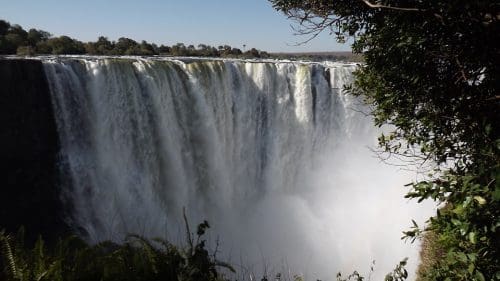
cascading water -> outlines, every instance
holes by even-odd
[[[220,237],[222,253],[231,262],[255,274],[289,271],[306,277],[332,280],[338,270],[366,270],[375,259],[379,274],[389,271],[401,258],[410,255],[416,263],[416,250],[398,240],[410,220],[425,217],[422,210],[404,200],[401,186],[409,180],[409,175],[378,162],[367,146],[374,146],[376,133],[368,118],[359,112],[361,108],[356,99],[342,93],[343,86],[350,81],[355,65],[223,60],[193,60],[79,57],[71,58],[45,59],[44,65],[51,90],[62,148],[62,165],[70,180],[63,197],[72,205],[73,213],[69,220],[91,243],[106,239],[119,241],[128,233],[165,237],[175,241],[183,241],[182,208],[186,208],[191,224],[207,219],[213,225],[211,242]]]

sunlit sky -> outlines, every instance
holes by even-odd
[[[139,41],[144,40],[158,44],[172,45],[179,42],[196,45],[201,43],[215,46],[226,44],[243,49],[244,44],[247,48],[254,47],[258,49],[274,52],[346,51],[351,49],[348,44],[339,44],[326,32],[305,45],[295,46],[308,38],[296,36],[290,26],[293,22],[274,9],[267,0],[84,0],[0,0],[0,18],[20,25],[25,29],[35,28],[46,30],[56,36],[67,35],[82,41],[94,41],[101,35],[113,40],[123,36]]]

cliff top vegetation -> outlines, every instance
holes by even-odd
[[[37,55],[60,55],[77,54],[100,55],[126,55],[149,56],[159,55],[172,56],[226,57],[249,58],[268,58],[271,56],[266,52],[251,48],[245,51],[228,45],[221,45],[216,47],[204,44],[200,44],[197,46],[180,43],[171,46],[161,45],[144,41],[138,42],[129,38],[122,37],[115,41],[110,41],[107,37],[101,36],[94,42],[84,42],[65,36],[54,37],[52,34],[46,31],[33,28],[26,31],[19,25],[10,23],[4,20],[0,20],[0,55],[12,55],[14,54],[26,56]]]

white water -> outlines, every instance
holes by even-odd
[[[51,90],[62,147],[62,166],[69,179],[64,197],[73,207],[73,215],[68,219],[91,243],[110,238],[118,242],[128,233],[136,233],[151,237],[159,236],[183,242],[182,208],[186,207],[192,226],[206,218],[212,226],[209,239],[212,243],[218,236],[221,242],[219,257],[228,259],[243,274],[254,273],[259,280],[263,271],[270,275],[280,271],[288,277],[298,274],[309,279],[333,280],[338,270],[367,272],[372,260],[376,260],[376,272],[373,280],[378,280],[402,258],[411,256],[410,270],[414,270],[417,259],[417,248],[400,242],[401,232],[408,227],[412,218],[418,221],[429,215],[430,209],[405,201],[403,185],[411,180],[411,175],[380,163],[368,148],[375,145],[377,132],[369,119],[354,109],[361,109],[356,99],[344,94],[341,89],[351,78],[355,65],[209,60],[166,60],[94,58],[44,59],[44,64]]]

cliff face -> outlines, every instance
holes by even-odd
[[[49,239],[62,232],[65,228],[61,213],[62,208],[57,187],[58,177],[56,161],[59,144],[52,108],[50,94],[43,67],[41,62],[36,60],[8,59],[0,59],[0,198],[0,229],[4,228],[9,231],[16,231],[21,225],[25,226],[28,235],[34,235],[41,234]],[[30,240],[35,237],[26,237]]]

